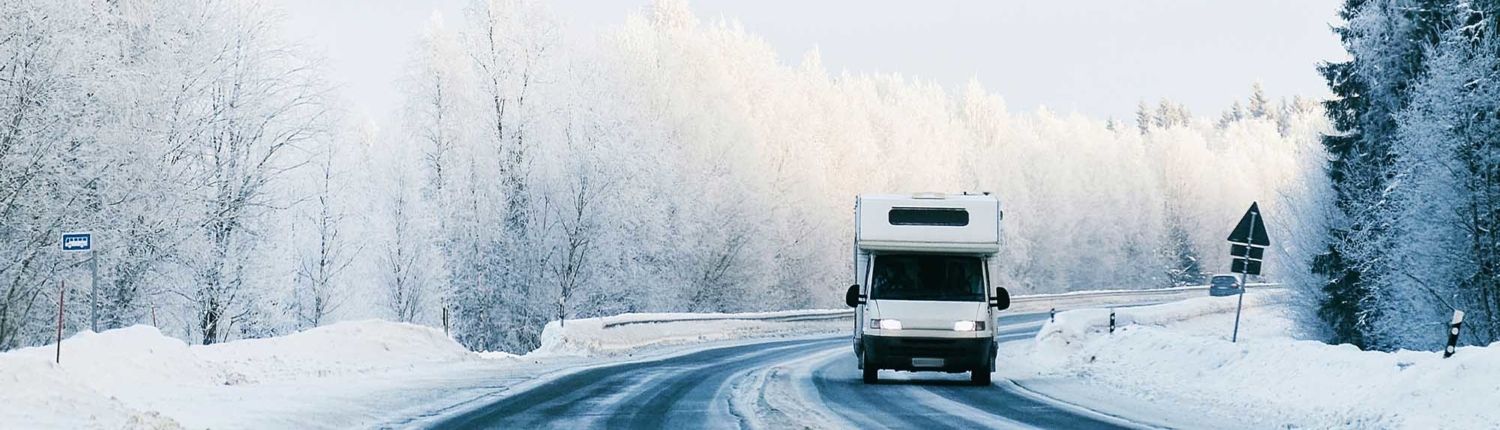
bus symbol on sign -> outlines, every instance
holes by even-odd
[[[92,243],[91,233],[65,233],[61,235],[61,250],[67,252],[77,252],[90,251]]]

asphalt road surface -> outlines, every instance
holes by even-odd
[[[439,422],[435,427],[464,429],[599,428],[695,429],[699,428],[794,427],[912,428],[931,429],[1020,428],[1110,429],[1143,427],[1122,420],[1031,393],[1001,377],[990,387],[969,386],[967,374],[921,373],[882,371],[880,385],[862,384],[848,336],[828,338],[771,341],[706,350],[653,361],[618,364],[588,369],[549,381]],[[1011,314],[999,318],[1000,344],[1032,338],[1047,314]]]

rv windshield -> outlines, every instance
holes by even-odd
[[[877,255],[873,263],[872,299],[896,300],[949,301],[985,301],[982,260],[976,257],[944,255],[893,255]]]

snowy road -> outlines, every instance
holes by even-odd
[[[882,372],[881,385],[862,384],[847,336],[828,338],[781,340],[711,349],[663,359],[592,368],[548,381],[437,424],[437,428],[742,428],[746,427],[961,428],[1133,428],[1131,423],[1034,394],[1003,378],[990,387],[969,387],[967,374]],[[1030,339],[1047,314],[1012,314],[999,319],[1002,343]]]

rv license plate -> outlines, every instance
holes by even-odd
[[[941,367],[945,365],[945,360],[941,358],[912,358],[912,367]]]

